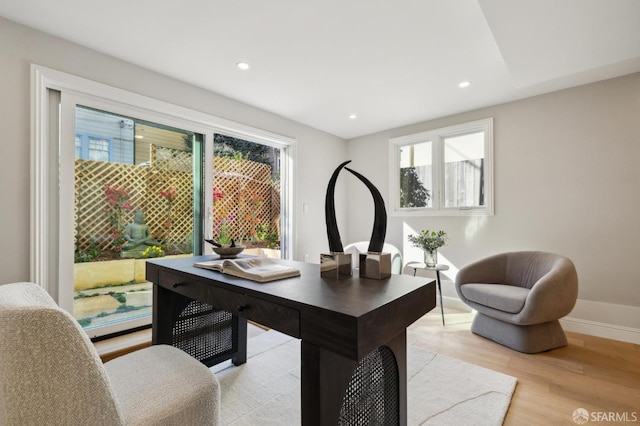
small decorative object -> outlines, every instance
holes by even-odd
[[[384,201],[378,189],[365,177],[351,169],[345,168],[367,186],[370,191],[374,201],[374,223],[367,254],[363,253],[359,255],[359,273],[360,277],[370,278],[382,280],[391,276],[391,254],[382,252],[384,245],[384,240],[386,235],[387,217]]]
[[[388,278],[391,274],[391,254],[382,252],[386,231],[387,217],[383,199],[376,187],[365,177],[351,169],[345,168],[368,187],[374,199],[375,212],[374,217],[374,225],[367,254],[360,254],[360,268],[359,273],[361,277],[380,279]],[[342,245],[336,219],[334,195],[337,178],[340,172],[351,161],[346,161],[338,166],[332,175],[328,185],[325,202],[325,213],[330,254],[321,254],[321,277],[340,278],[351,276],[352,272],[352,263],[351,254],[345,254]]]
[[[232,228],[232,224],[235,219],[235,214],[226,214],[223,208],[218,212],[221,216],[214,220],[216,209],[216,202],[222,199],[224,195],[222,191],[218,188],[214,186],[213,191],[213,202],[214,206],[211,212],[210,218],[213,223],[213,238],[203,240],[213,246],[212,250],[219,255],[221,259],[230,259],[234,258],[246,248],[242,245],[236,245],[233,235]]]
[[[352,263],[351,254],[345,254],[343,248],[337,224],[335,212],[335,201],[334,197],[336,180],[343,167],[351,161],[346,161],[338,166],[333,173],[328,184],[325,200],[325,213],[326,227],[330,253],[326,254],[321,254],[321,277],[340,279],[352,276]]]
[[[238,254],[244,250],[245,246],[239,245],[241,246],[237,246],[231,247],[232,246],[214,247],[211,249],[220,256],[221,259],[229,259],[236,258]]]
[[[421,248],[424,252],[424,262],[427,267],[435,267],[437,264],[437,249],[447,244],[448,238],[447,234],[443,231],[431,231],[426,229],[421,231],[421,233],[417,235],[409,235],[408,240],[416,247]]]
[[[147,247],[157,246],[161,246],[161,243],[153,239],[150,228],[145,222],[144,214],[141,210],[137,210],[134,214],[134,222],[127,225],[124,229],[123,237],[125,241],[122,247],[121,256],[123,258],[140,258],[147,257],[143,254]]]
[[[236,215],[230,214],[228,215],[217,219],[214,228],[214,232],[217,236],[217,241],[223,246],[231,245],[233,239],[231,229],[231,225],[235,218]]]
[[[437,264],[437,249],[428,249],[424,251],[424,263],[429,267],[435,267]]]
[[[236,258],[238,254],[242,252],[246,247],[242,245],[236,245],[234,240],[232,238],[230,244],[226,245],[221,244],[213,239],[205,239],[205,241],[213,246],[212,249],[215,253],[219,255],[221,259],[229,259]]]

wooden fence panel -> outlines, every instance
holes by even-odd
[[[75,165],[75,247],[77,252],[87,252],[94,246],[101,251],[118,251],[113,242],[114,227],[111,223],[105,190],[106,186],[125,191],[129,196],[130,209],[123,211],[121,226],[131,223],[136,209],[142,210],[154,238],[163,242],[169,253],[191,252],[193,233],[193,195],[192,156],[190,152],[152,146],[150,150],[150,165],[144,166],[83,160],[77,159]],[[215,157],[213,185],[224,194],[222,199],[216,201],[210,220],[233,215],[231,231],[238,239],[251,238],[259,224],[268,225],[280,235],[280,183],[271,181],[271,166],[242,159]]]
[[[254,239],[257,225],[268,225],[280,235],[280,182],[271,180],[271,166],[243,159],[236,159],[225,157],[214,157],[213,168],[214,172],[213,185],[222,195],[221,199],[215,200],[213,216],[213,228],[221,219],[230,220],[231,233],[241,239]]]
[[[105,190],[107,186],[120,190],[126,191],[129,195],[129,203],[134,207],[140,199],[144,201],[146,189],[138,183],[145,181],[147,171],[143,168],[124,164],[82,160],[77,159],[75,163],[75,241],[76,251],[87,252],[93,245],[101,250],[114,250],[112,234],[114,230],[107,210],[108,206]],[[121,222],[125,224],[131,222],[133,218],[133,212],[124,210]]]

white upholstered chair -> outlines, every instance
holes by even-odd
[[[391,253],[391,274],[402,274],[402,255],[399,249],[391,244],[385,243],[383,246],[383,253]],[[344,253],[352,253],[352,264],[355,269],[359,268],[359,254],[368,252],[369,241],[362,241],[360,242],[353,243],[344,247]]]
[[[165,345],[151,346],[120,357],[103,364],[95,348],[79,325],[70,314],[60,308],[42,287],[29,283],[0,284],[0,426],[48,425],[173,425],[178,426],[219,424],[220,386],[212,372],[200,362],[178,349]]]

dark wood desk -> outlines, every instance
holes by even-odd
[[[435,307],[436,288],[434,281],[428,278],[394,275],[384,281],[354,277],[342,281],[320,278],[319,265],[281,260],[302,270],[300,277],[260,284],[192,266],[194,262],[211,259],[215,256],[196,257],[146,261],[146,278],[154,284],[152,344],[175,344],[176,336],[186,334],[190,353],[202,349],[206,352],[197,357],[210,365],[230,358],[236,365],[246,361],[246,320],[252,320],[301,340],[301,412],[303,425],[374,424],[407,425],[406,327]],[[193,306],[193,300],[215,307],[210,316],[222,315],[217,321],[204,320]],[[199,328],[210,329],[217,338],[199,343]],[[229,344],[223,344],[211,354],[198,346],[217,346],[224,336],[233,336]],[[176,324],[193,323],[186,332],[176,331]]]

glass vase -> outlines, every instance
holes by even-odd
[[[424,250],[424,263],[425,263],[427,267],[435,267],[437,264],[437,249],[434,249],[430,250]]]

